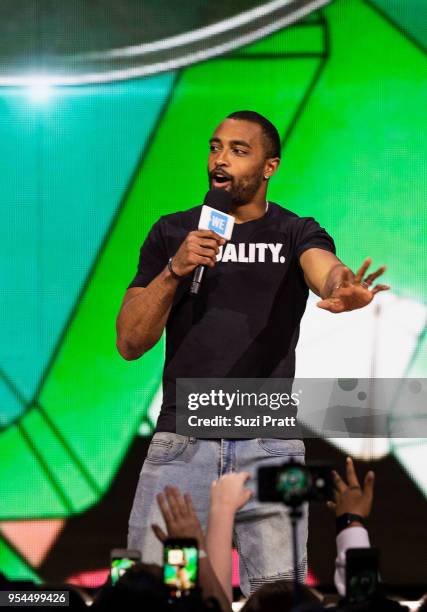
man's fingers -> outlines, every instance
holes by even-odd
[[[336,489],[341,493],[347,489],[346,485],[339,475],[334,469],[332,473]]]
[[[374,295],[379,292],[382,291],[389,290],[390,288],[390,286],[381,284],[377,284],[371,291],[372,295]]]
[[[339,313],[344,311],[344,306],[341,300],[337,298],[328,298],[317,302],[316,306],[320,308],[327,310],[333,313]]]
[[[360,488],[360,484],[358,479],[356,473],[353,462],[351,458],[352,457],[347,457],[346,462],[346,466],[347,482],[349,487],[354,488]]]
[[[202,238],[212,238],[218,242],[220,244],[225,244],[225,239],[212,230],[196,230],[191,233],[196,236]]]
[[[205,247],[200,245],[194,245],[194,247],[192,247],[192,252],[198,255],[211,258],[211,259],[215,259],[217,255],[217,250],[213,248],[209,247]]]
[[[369,285],[377,278],[381,275],[383,274],[386,269],[386,266],[381,266],[377,271],[368,275],[363,281],[365,283]]]
[[[370,265],[372,261],[370,257],[366,258],[362,265],[357,272],[355,276],[354,281],[356,283],[361,283],[366,271]]]
[[[326,504],[329,509],[335,512],[336,507],[336,503],[331,501],[327,501],[327,503]]]
[[[201,255],[193,254],[190,258],[190,264],[195,265],[206,265],[210,267],[214,267],[216,260],[216,258],[206,257]]]
[[[151,526],[154,533],[158,539],[162,542],[164,542],[167,538],[168,537],[166,533],[156,524],[152,524]]]
[[[204,247],[207,247],[215,249],[218,251],[220,246],[216,240],[209,238],[201,238],[197,239],[197,244]]]

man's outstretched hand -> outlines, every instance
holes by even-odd
[[[336,518],[346,513],[358,514],[364,518],[368,517],[372,508],[374,484],[374,472],[370,471],[366,474],[362,488],[357,477],[352,459],[347,456],[346,465],[346,476],[347,482],[344,481],[336,471],[333,471],[334,482],[335,486],[335,502],[331,501],[327,502],[328,507],[335,512]]]
[[[386,267],[382,266],[376,271],[363,278],[372,261],[371,258],[366,258],[355,276],[348,267],[343,266],[339,271],[339,276],[334,278],[334,286],[329,296],[316,303],[318,307],[329,311],[333,313],[339,313],[361,308],[369,304],[376,293],[389,289],[389,285],[377,284],[371,290],[370,287],[374,280],[384,273]]]

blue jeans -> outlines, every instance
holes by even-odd
[[[164,529],[164,523],[156,501],[156,495],[167,485],[177,486],[182,492],[191,494],[194,506],[203,528],[206,528],[209,509],[211,483],[225,473],[247,471],[252,475],[248,485],[257,494],[257,468],[266,465],[278,465],[292,457],[304,463],[305,446],[301,440],[260,439],[238,440],[206,440],[160,431],[154,435],[141,471],[129,520],[128,548],[140,549],[143,562],[162,564],[162,546],[153,533],[150,524],[157,523]],[[233,537],[240,559],[240,582],[242,591],[247,597],[264,583],[282,579],[290,579],[293,575],[292,541],[291,526],[286,506],[276,503],[260,503],[255,496],[236,513]],[[298,574],[301,581],[306,577],[306,555],[308,508],[306,503],[298,527]]]

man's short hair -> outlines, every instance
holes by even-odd
[[[280,158],[281,150],[281,146],[279,134],[275,126],[264,116],[254,111],[246,110],[234,112],[227,116],[227,119],[243,120],[256,123],[261,127],[264,136],[266,147],[266,158],[276,157]]]

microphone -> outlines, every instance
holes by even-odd
[[[231,202],[232,198],[230,193],[224,189],[220,188],[213,188],[208,191],[205,197],[198,226],[198,230],[212,230],[225,239],[230,240],[235,220],[233,216],[228,214],[231,206]],[[190,289],[190,294],[197,297],[207,266],[205,265],[199,265],[194,270],[192,283]]]

